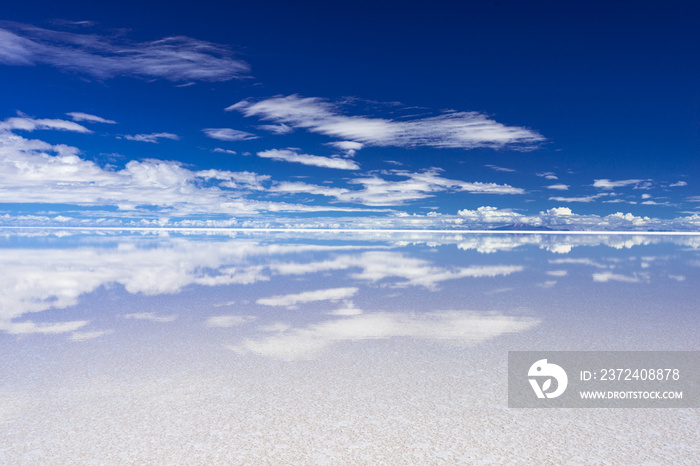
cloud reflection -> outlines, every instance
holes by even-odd
[[[256,339],[247,339],[238,345],[227,345],[229,349],[241,354],[252,353],[271,358],[289,360],[312,358],[331,345],[342,342],[403,337],[426,340],[441,340],[459,345],[469,346],[477,344],[504,334],[521,332],[529,329],[539,323],[537,319],[512,317],[491,313],[481,313],[462,311],[443,311],[420,314],[378,312],[354,316],[293,328],[281,326],[277,334]]]

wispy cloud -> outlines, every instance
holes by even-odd
[[[181,138],[177,135],[172,133],[163,132],[159,133],[142,134],[130,135],[125,135],[124,138],[128,140],[135,141],[153,143],[158,143],[160,139],[178,140]]]
[[[390,251],[372,251],[357,255],[342,255],[330,260],[302,264],[296,263],[277,264],[270,267],[282,275],[297,275],[355,268],[359,268],[359,271],[349,276],[354,279],[386,284],[385,281],[389,279],[394,287],[420,286],[430,289],[436,289],[439,283],[450,280],[466,278],[482,278],[504,276],[523,271],[523,266],[506,265],[480,266],[453,268],[439,267],[429,261]]]
[[[0,63],[19,66],[47,64],[66,71],[93,76],[99,79],[106,79],[118,76],[133,76],[147,78],[159,78],[176,82],[207,81],[224,81],[247,76],[250,67],[243,61],[234,58],[229,48],[225,46],[182,36],[168,37],[156,41],[136,43],[121,36],[102,36],[95,34],[83,34],[45,29],[25,24],[3,21],[0,25]]]
[[[270,132],[274,134],[281,135],[290,133],[294,131],[293,128],[285,124],[274,124],[272,125],[258,125],[257,128],[263,130]]]
[[[637,185],[648,180],[632,179],[624,180],[612,181],[608,179],[595,179],[593,186],[597,188],[604,189],[611,189],[633,185]]]
[[[292,360],[313,358],[321,351],[334,343],[372,339],[387,339],[397,337],[408,337],[416,339],[441,341],[464,345],[473,345],[509,333],[517,333],[527,330],[540,323],[536,319],[505,316],[494,313],[481,313],[461,311],[444,311],[420,314],[378,312],[338,318],[304,327],[292,328],[282,325],[276,334],[255,340],[250,338],[242,343],[228,348],[240,353],[255,353],[266,357]]]
[[[359,185],[361,189],[354,189],[314,185],[301,182],[283,182],[272,188],[275,192],[304,193],[334,197],[338,202],[356,203],[371,206],[392,206],[401,205],[407,202],[428,198],[439,192],[465,192],[489,194],[524,194],[524,190],[507,185],[501,185],[493,183],[469,182],[444,178],[439,175],[440,170],[432,169],[417,173],[401,170],[390,170],[382,173],[386,175],[402,177],[406,179],[398,181],[388,180],[377,175],[373,175],[351,179],[347,182],[350,186]]]
[[[328,157],[306,154],[297,153],[296,151],[285,149],[280,150],[276,149],[257,152],[257,155],[262,158],[267,158],[275,160],[298,163],[305,165],[346,170],[357,170],[361,167],[355,161],[337,157]]]
[[[159,323],[165,323],[172,322],[177,319],[177,315],[171,315],[159,316],[152,312],[146,312],[142,313],[132,313],[122,316],[127,319],[144,320]]]
[[[69,338],[69,340],[77,342],[82,342],[90,340],[114,333],[113,328],[108,330],[95,331],[87,332],[81,332],[77,331],[72,333]]]
[[[256,139],[259,137],[253,134],[243,131],[233,129],[229,128],[207,128],[202,130],[206,135],[208,137],[219,140],[226,141],[240,141],[247,140]]]
[[[0,329],[10,334],[18,335],[39,334],[56,334],[73,332],[89,323],[89,321],[75,321],[52,323],[37,323],[29,321],[14,322],[0,318]]]
[[[516,170],[509,168],[502,167],[494,165],[488,164],[484,166],[486,167],[496,171],[503,172],[516,172]]]
[[[248,116],[255,116],[259,118],[329,136],[373,146],[458,148],[467,149],[482,147],[500,148],[505,146],[530,147],[544,139],[540,134],[529,129],[501,124],[478,112],[460,112],[444,113],[436,116],[409,120],[396,120],[364,116],[348,116],[341,113],[339,107],[321,98],[304,98],[297,95],[275,97],[256,102],[245,100],[228,107],[226,111],[237,110]]]
[[[563,184],[559,183],[561,184],[556,184],[547,186],[547,189],[560,190],[568,190],[569,188],[569,186],[565,184]]]
[[[680,181],[673,183],[668,186],[670,187],[683,187],[688,185],[688,183],[684,181]]]
[[[576,202],[587,203],[592,202],[599,198],[604,196],[604,194],[595,194],[597,195],[579,196],[567,197],[557,196],[549,197],[548,199],[553,201],[562,202]]]
[[[242,325],[255,319],[256,318],[253,316],[227,315],[211,316],[206,320],[204,325],[208,327],[229,328]]]
[[[93,132],[81,125],[70,121],[58,119],[37,119],[24,116],[13,117],[0,121],[0,131],[5,131],[20,130],[24,131],[47,130],[53,130],[68,131],[82,133],[89,133]]]
[[[639,277],[633,276],[628,276],[620,274],[616,274],[611,272],[603,272],[601,273],[595,273],[592,275],[594,282],[607,282],[611,281],[631,283],[637,283],[641,281]]]
[[[237,155],[237,151],[232,150],[228,149],[219,148],[215,148],[211,150],[213,151],[211,152],[219,153],[223,153],[231,155]]]
[[[116,124],[116,121],[103,118],[95,115],[79,112],[70,112],[65,114],[69,116],[75,121],[84,121],[94,123]]]
[[[332,301],[350,298],[356,294],[359,289],[355,287],[346,287],[342,288],[335,288],[309,291],[296,294],[291,294],[258,299],[256,303],[261,305],[272,306],[293,306],[297,304],[310,302],[331,300]]]

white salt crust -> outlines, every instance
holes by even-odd
[[[613,464],[696,464],[700,453],[698,409],[570,409],[514,410],[506,408],[504,353],[485,349],[449,347],[443,344],[397,340],[345,344],[313,361],[277,362],[250,355],[242,357],[224,349],[217,355],[208,355],[211,366],[146,368],[134,367],[132,372],[81,378],[37,392],[0,390],[0,464],[25,465],[100,464],[368,464]]]

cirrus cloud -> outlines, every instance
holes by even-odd
[[[159,40],[137,43],[120,36],[101,36],[97,34],[85,34],[51,30],[3,20],[0,24],[0,63],[17,66],[47,64],[62,70],[89,75],[99,79],[107,79],[119,76],[132,76],[146,78],[160,78],[175,82],[212,81],[224,81],[247,76],[250,67],[243,61],[234,59],[229,48],[225,46],[182,36],[167,37]]]
[[[237,110],[247,116],[251,116],[296,128],[302,128],[312,132],[373,146],[457,148],[468,149],[483,147],[500,148],[506,146],[529,148],[545,139],[539,133],[522,127],[508,126],[497,122],[478,112],[457,112],[443,113],[436,116],[405,120],[395,120],[375,117],[343,115],[337,105],[316,97],[304,98],[296,95],[280,96],[259,101],[243,100],[226,108],[227,111]]]

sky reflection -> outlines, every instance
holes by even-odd
[[[294,462],[278,445],[294,445],[294,451],[325,451],[329,462],[361,462],[348,446],[360,441],[378,457],[390,444],[407,453],[420,444],[440,449],[449,457],[505,458],[516,453],[546,463],[545,447],[569,454],[589,455],[576,445],[599,444],[593,459],[622,454],[632,463],[648,459],[634,444],[640,426],[654,422],[667,428],[646,434],[655,444],[674,445],[653,458],[697,456],[697,418],[692,410],[549,410],[532,417],[533,410],[507,410],[506,371],[508,350],[698,350],[700,251],[693,237],[605,236],[378,234],[364,240],[358,236],[271,234],[182,235],[154,233],[6,237],[0,257],[0,426],[8,435],[0,443],[0,460],[21,463],[49,457],[55,465],[94,457],[122,463],[128,451],[152,463],[187,458],[193,462]],[[203,457],[187,449],[200,444]],[[565,426],[567,436],[552,437]],[[496,445],[506,448],[500,457]]]

